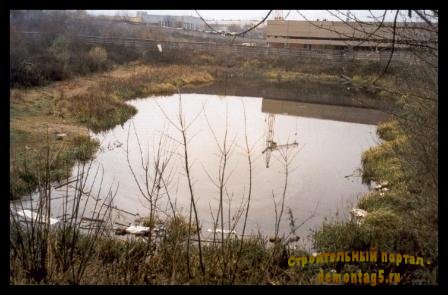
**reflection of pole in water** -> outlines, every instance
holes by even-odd
[[[225,94],[224,94],[226,97],[227,93],[227,80],[228,74],[226,70],[225,81]]]
[[[267,117],[267,130],[266,143],[266,147],[262,152],[262,154],[266,153],[265,157],[266,163],[266,168],[269,168],[269,165],[272,151],[284,148],[297,147],[298,145],[297,141],[295,139],[294,143],[288,143],[280,145],[279,145],[273,140],[274,138],[274,132],[275,114],[269,113]],[[296,122],[296,129],[295,136],[297,136],[297,119]]]
[[[266,139],[266,147],[264,151],[261,153],[266,153],[265,158],[266,156],[266,168],[269,168],[269,164],[271,155],[272,148],[273,150],[278,145],[273,141],[274,135],[274,129],[275,115],[270,113],[269,113],[267,117],[267,125],[268,127]]]

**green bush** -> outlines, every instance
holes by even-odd
[[[377,133],[380,138],[386,141],[391,141],[395,139],[401,134],[403,134],[399,131],[398,122],[396,121],[391,121],[387,122],[383,122],[378,125],[377,129]]]
[[[94,47],[89,50],[88,54],[91,67],[91,70],[94,71],[104,70],[105,69],[107,65],[108,57],[106,49],[105,49],[101,47]]]

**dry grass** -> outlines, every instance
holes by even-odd
[[[384,141],[381,145],[373,147],[364,152],[362,156],[363,172],[363,179],[368,182],[372,180],[377,182],[386,181],[397,184],[403,181],[404,175],[402,162],[399,157],[407,149],[408,141],[407,136],[400,132],[396,122],[387,122],[379,125],[377,133]]]
[[[211,244],[205,245],[203,251],[207,272],[203,275],[200,270],[199,255],[196,248],[191,249],[190,256],[191,277],[189,277],[186,265],[187,253],[185,245],[188,234],[188,218],[179,216],[165,220],[166,230],[160,241],[152,251],[148,251],[148,242],[143,238],[116,239],[112,236],[102,236],[97,239],[93,248],[92,255],[86,264],[85,274],[79,278],[78,284],[120,284],[142,284],[146,285],[159,284],[163,285],[178,284],[206,284],[211,285],[234,284],[260,284],[264,285],[279,284],[308,284],[315,275],[315,269],[293,269],[288,266],[281,249],[283,246],[270,244],[261,236],[246,239],[242,245],[241,258],[233,281],[232,272],[222,273],[222,258],[219,244]],[[66,271],[61,267],[57,251],[49,252],[46,262],[48,272],[41,282],[47,284],[72,284],[70,269],[71,267],[78,268],[83,254],[90,238],[81,236],[72,246],[75,254],[72,260],[73,265]],[[14,255],[10,260],[12,284],[35,284],[27,270],[23,268],[21,259],[19,255]],[[235,240],[228,242],[230,256],[226,257],[232,270],[235,269],[236,255],[240,247],[240,243]],[[59,246],[64,232],[56,231],[50,235],[50,243],[56,250]],[[298,251],[291,251],[289,255],[299,255]]]
[[[388,182],[386,189],[374,190],[363,196],[358,202],[357,206],[367,211],[368,215],[360,225],[349,221],[324,223],[314,234],[315,245],[318,251],[367,250],[374,246],[383,251],[395,252],[421,256],[431,261],[437,260],[438,253],[437,246],[437,213],[437,204],[429,203],[430,190],[419,190],[413,187],[413,182],[421,182],[428,181],[428,175],[420,175],[418,180],[412,176],[417,167],[408,168],[405,155],[410,152],[410,138],[406,136],[396,120],[379,124],[377,132],[383,143],[364,152],[362,157],[363,177],[364,181]],[[419,280],[427,284],[433,284],[437,282],[437,266],[431,265],[420,272],[408,265],[402,265],[399,269],[403,278],[403,283],[410,283]],[[396,267],[392,264],[387,264],[383,267],[392,271]]]
[[[166,95],[174,93],[177,86],[191,87],[213,81],[213,77],[206,71],[186,66],[171,65],[167,66],[152,66],[133,63],[118,67],[107,73],[99,73],[58,82],[46,86],[24,89],[11,89],[11,99],[10,103],[11,117],[10,121],[11,155],[11,170],[22,169],[16,166],[22,158],[25,150],[30,158],[34,158],[43,145],[42,139],[48,132],[53,139],[54,133],[66,133],[67,137],[64,141],[64,149],[77,149],[76,142],[71,141],[75,136],[88,134],[88,128],[96,132],[106,130],[124,122],[136,113],[136,109],[125,103],[125,100],[152,95]],[[19,181],[13,172],[12,183],[19,183]],[[13,193],[15,199],[17,194]]]
[[[299,71],[292,71],[284,70],[279,68],[275,68],[264,72],[264,77],[270,81],[287,82],[303,80],[324,82],[322,81],[332,82],[339,81],[338,75],[334,75],[322,73],[306,73]]]

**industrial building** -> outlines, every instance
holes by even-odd
[[[144,11],[137,12],[137,16],[141,18],[144,23],[158,25],[165,27],[182,28],[189,30],[204,30],[204,23],[200,18],[192,16],[184,16],[162,15],[151,15]]]
[[[365,49],[376,49],[380,48],[385,49],[392,47],[393,36],[392,23],[384,23],[382,28],[376,30],[379,24],[375,23],[338,22],[328,21],[302,21],[268,20],[266,30],[266,40],[269,46],[279,48],[332,49],[347,49],[347,48],[360,50]],[[396,40],[395,48],[407,48],[406,39],[409,34],[409,28],[402,25],[397,24],[395,40]],[[426,34],[423,29],[421,34]],[[415,29],[411,32],[415,35]]]

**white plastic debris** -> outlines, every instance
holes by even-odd
[[[215,233],[233,234],[237,235],[235,234],[237,234],[235,230],[229,231],[230,230],[226,230],[217,229],[216,228]],[[212,229],[208,229],[207,232],[209,232],[213,233],[213,230]]]
[[[24,209],[25,210],[20,210],[16,212],[18,216],[20,216],[24,221],[29,222],[46,223],[47,221],[47,217],[43,215],[38,215],[37,213],[30,210]],[[49,222],[51,226],[52,225],[59,223],[59,220],[54,218],[49,218]]]
[[[388,189],[387,187],[389,186],[389,182],[385,181],[382,182],[377,184],[374,187],[375,190],[382,190],[387,191]]]
[[[162,45],[161,44],[157,44],[157,47],[160,53],[162,53]]]
[[[357,222],[357,224],[361,224],[362,220],[367,216],[368,212],[362,209],[356,208],[354,208],[350,210],[350,215],[352,216],[352,220]]]
[[[367,211],[363,210],[364,209],[353,208],[350,212],[353,217],[362,218],[366,217],[367,215]]]
[[[126,232],[132,234],[138,234],[142,235],[148,233],[149,233],[149,227],[140,226],[136,225],[132,225],[127,228],[126,227]]]

